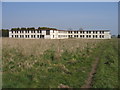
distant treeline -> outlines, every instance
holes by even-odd
[[[15,31],[18,30],[58,30],[55,28],[43,27],[38,27],[38,29],[36,29],[33,27],[28,28],[30,27],[26,28],[23,28],[25,27],[19,28],[20,27],[16,28],[12,28],[11,30]]]
[[[0,38],[1,36],[4,37],[9,37],[9,30],[7,29],[2,29],[2,33],[0,29]]]

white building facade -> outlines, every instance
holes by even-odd
[[[111,37],[110,30],[69,30],[71,31],[65,30],[40,30],[37,29],[33,30],[10,30],[9,33],[9,37],[12,38],[18,38],[33,39],[42,39],[40,38],[47,39],[63,39],[74,38],[89,39],[111,39]]]

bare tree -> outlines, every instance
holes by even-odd
[[[69,31],[70,29],[70,31],[74,29],[70,28],[68,28]]]
[[[83,30],[83,28],[79,28],[79,30]]]

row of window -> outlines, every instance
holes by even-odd
[[[86,36],[86,38],[91,38],[93,36],[93,38],[98,38],[98,35],[87,35]],[[99,38],[104,38],[104,35],[99,35]],[[85,36],[85,35],[80,35],[80,38],[84,38]],[[69,38],[73,37],[72,35],[68,35]],[[78,36],[78,35],[74,35],[74,37],[79,37]]]
[[[12,35],[12,37],[19,38],[30,38],[30,35]],[[31,35],[31,38],[44,38],[44,35]],[[98,38],[98,35],[87,35],[86,36],[86,38],[91,38],[93,36],[93,38]],[[78,35],[73,35],[75,36],[71,35],[68,35],[69,38],[74,37],[78,37]],[[58,37],[67,37],[67,35],[58,35]],[[104,35],[99,35],[99,38],[104,38]],[[80,38],[84,38],[85,36],[85,35],[80,35]],[[54,34],[53,37],[54,39]]]
[[[100,34],[104,34],[104,31],[73,31],[68,31],[68,33],[74,33],[79,33],[79,32],[84,34],[86,32],[87,34],[91,34],[91,32],[94,32],[92,33],[97,34],[99,32]],[[37,33],[40,33],[43,31],[39,30],[35,30],[31,30],[31,33],[36,33],[36,32],[37,31]],[[14,32],[17,33],[24,33],[24,31],[12,31],[13,34]],[[67,33],[66,31],[59,31],[59,33]],[[25,30],[25,33],[29,33],[30,31],[29,30]],[[45,31],[50,33],[50,30],[47,30]],[[54,29],[53,32],[54,34]]]
[[[104,31],[72,31],[68,31],[68,33],[79,33],[79,32],[84,34],[86,32],[87,34],[91,34],[92,33],[97,34],[99,32],[100,34],[104,34]]]
[[[30,38],[30,35],[12,35],[12,37],[19,38]],[[31,38],[44,38],[44,35],[36,35],[38,36],[34,35],[31,35]]]
[[[12,33],[24,33],[24,31],[12,31]],[[36,30],[31,30],[31,33],[36,33]],[[29,33],[30,31],[29,30],[25,30],[25,33]],[[37,33],[41,33],[42,31],[41,30],[37,30]]]
[[[67,35],[58,35],[58,37],[67,37]]]

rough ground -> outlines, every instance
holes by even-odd
[[[93,78],[96,72],[97,67],[99,60],[97,57],[96,59],[93,65],[92,64],[92,69],[90,73],[89,74],[88,78],[85,82],[85,86],[84,84],[81,88],[92,88],[92,84]]]

